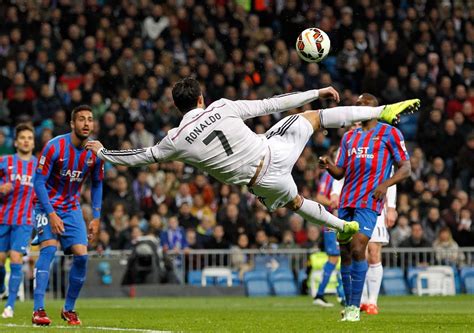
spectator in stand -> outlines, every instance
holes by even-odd
[[[178,218],[175,216],[171,216],[168,221],[168,227],[161,232],[160,238],[162,247],[165,252],[175,253],[188,248],[188,245],[186,239],[184,230],[179,224]]]
[[[464,260],[464,256],[462,252],[459,252],[459,247],[452,237],[449,227],[444,227],[439,230],[436,240],[433,243],[433,247],[435,251],[436,260],[438,264],[443,265],[458,266],[462,264]]]
[[[399,247],[418,248],[422,248],[431,247],[431,243],[427,241],[425,237],[424,238],[424,233],[422,225],[419,223],[412,223],[411,226],[411,233],[410,237],[409,237],[400,243]]]
[[[317,226],[313,225],[308,225],[307,228],[307,240],[304,244],[303,247],[309,249],[316,249],[320,247],[320,234],[321,234],[320,230]]]
[[[296,214],[292,214],[290,217],[290,230],[292,231],[294,238],[295,242],[300,246],[301,246],[306,243],[307,239],[307,235],[305,230],[304,229],[304,222],[303,218]]]
[[[411,236],[411,229],[409,225],[409,221],[407,216],[405,215],[400,214],[398,217],[397,225],[391,230],[390,237],[390,242],[393,247],[399,247],[401,243],[402,243]]]
[[[187,202],[183,202],[181,206],[179,207],[178,212],[178,217],[177,215],[180,225],[186,230],[191,228],[193,229],[197,227],[199,222],[199,219],[195,217],[192,213],[192,208]]]
[[[445,227],[445,222],[441,219],[438,207],[430,207],[427,212],[427,216],[423,219],[421,224],[423,228],[424,232],[424,237],[431,245],[436,238],[442,228]]]
[[[227,241],[235,245],[239,234],[243,233],[247,233],[247,224],[245,220],[240,217],[238,207],[233,204],[227,204],[225,211],[225,215],[223,219],[217,221],[224,229]]]

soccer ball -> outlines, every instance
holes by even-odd
[[[323,60],[328,54],[330,49],[330,40],[327,34],[323,31],[317,28],[308,28],[301,32],[297,39],[296,44],[296,50],[300,58],[308,62],[319,62]]]

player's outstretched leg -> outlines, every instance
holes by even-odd
[[[67,321],[68,325],[80,325],[81,322],[77,315],[75,311],[75,304],[84,283],[86,276],[88,255],[74,255],[72,267],[69,273],[69,285],[67,293],[64,307],[61,312],[61,316],[63,320]]]
[[[351,125],[355,122],[365,121],[372,119],[377,119],[392,124],[397,123],[399,116],[405,113],[412,113],[418,110],[420,106],[420,99],[413,99],[398,103],[376,107],[364,106],[343,106],[319,110],[319,123],[321,128],[339,128]]]
[[[335,264],[329,260],[328,260],[323,267],[322,279],[320,284],[319,285],[317,293],[313,302],[313,304],[325,307],[332,307],[335,305],[334,304],[327,301],[324,297],[326,287],[329,282],[331,276],[336,266],[336,264]]]
[[[40,250],[40,254],[37,262],[35,268],[35,278],[34,301],[34,310],[32,319],[32,323],[36,325],[50,325],[51,321],[47,315],[44,309],[44,298],[46,290],[48,285],[49,279],[49,274],[50,266],[54,258],[57,246],[45,246]]]

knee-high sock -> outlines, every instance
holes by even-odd
[[[83,255],[81,256],[74,256],[73,261],[72,267],[69,273],[69,285],[66,297],[65,303],[64,310],[69,311],[74,310],[75,304],[85,280],[86,275],[88,255]]]
[[[348,126],[355,122],[364,121],[371,119],[378,118],[384,106],[375,107],[361,106],[342,106],[326,109],[320,110],[320,115],[321,127],[326,128],[339,128],[343,127]]]
[[[345,221],[338,218],[330,213],[320,204],[314,201],[304,198],[301,206],[296,212],[309,222],[314,224],[323,225],[342,231],[343,230]]]
[[[6,271],[4,265],[1,265],[0,268],[0,292],[3,292],[5,287],[5,279]]]
[[[363,289],[361,299],[361,304],[368,304],[369,302],[368,285],[368,277],[370,269],[370,265],[367,273],[366,278]]]
[[[46,290],[48,285],[49,279],[49,274],[50,266],[54,258],[57,247],[53,246],[48,246],[40,249],[40,254],[35,266],[35,277],[34,300],[34,312],[41,308],[44,308],[44,298]]]
[[[383,274],[383,267],[381,261],[380,263],[369,265],[366,281],[368,292],[368,304],[377,304],[378,297],[380,290]]]
[[[366,274],[368,269],[368,265],[367,260],[363,260],[359,261],[353,260],[351,270],[351,279],[352,287],[351,300],[350,305],[356,306],[358,309],[360,306],[360,302],[365,281]]]
[[[341,274],[342,273],[338,272],[337,277],[337,282],[338,282],[336,290],[337,292],[337,296],[342,299],[345,300],[345,296],[343,284]]]
[[[23,279],[22,264],[12,263],[10,265],[11,272],[8,287],[9,285],[9,292],[8,299],[6,303],[6,307],[10,306],[13,310],[15,305],[16,299],[22,279]]]
[[[345,297],[345,299],[346,305],[350,305],[351,299],[352,290],[351,271],[351,265],[345,266],[347,265],[341,265],[341,276]]]
[[[323,269],[322,279],[317,292],[317,296],[321,297],[324,296],[324,293],[327,285],[330,279],[332,273],[335,268],[335,264],[331,263],[332,262],[327,261],[324,266]]]

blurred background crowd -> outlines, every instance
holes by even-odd
[[[31,1],[11,0],[0,3],[0,154],[13,154],[12,127],[19,122],[31,121],[36,127],[36,152],[40,151],[47,140],[69,131],[70,111],[78,104],[92,105],[96,121],[94,136],[110,149],[142,148],[153,145],[180,123],[180,115],[173,105],[170,87],[180,79],[194,74],[202,84],[207,104],[222,97],[230,99],[258,99],[284,93],[334,85],[341,94],[341,105],[351,105],[361,92],[377,95],[382,105],[413,97],[422,99],[422,112],[404,117],[399,126],[405,137],[411,157],[412,175],[398,190],[398,220],[391,232],[391,247],[428,247],[454,249],[460,246],[474,246],[473,202],[474,146],[474,54],[474,7],[471,1],[429,1],[425,0],[349,1],[174,0],[160,1],[51,0]],[[316,248],[322,244],[322,231],[284,208],[268,213],[245,188],[223,185],[179,161],[135,169],[106,165],[103,211],[103,227],[99,241],[91,246],[96,250],[129,249],[141,235],[151,235],[160,240],[164,250],[248,248]],[[316,159],[338,144],[345,129],[315,132],[292,172],[303,196],[316,197],[320,172]],[[333,45],[330,56],[320,64],[302,63],[295,51],[295,42],[300,30],[316,26],[327,32]],[[258,133],[263,133],[285,113],[249,120],[248,125]],[[86,190],[83,198],[86,221],[92,215]],[[305,108],[322,108],[334,106],[333,102],[317,102]]]

